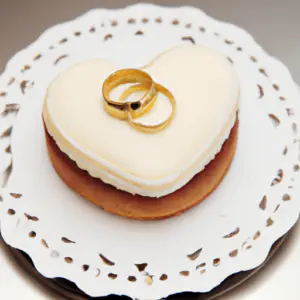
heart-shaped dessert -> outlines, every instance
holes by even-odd
[[[192,45],[177,47],[161,54],[143,68],[154,80],[168,89],[173,94],[176,101],[176,113],[170,125],[160,132],[149,134],[136,130],[126,122],[116,119],[106,113],[103,103],[102,84],[110,74],[119,68],[112,62],[101,59],[87,61],[74,66],[58,76],[49,87],[43,110],[49,153],[54,166],[62,178],[74,189],[87,198],[105,209],[124,216],[149,219],[173,215],[194,205],[200,201],[216,187],[225,174],[232,160],[235,148],[239,91],[238,79],[231,64],[226,57],[206,47]],[[170,112],[170,107],[159,93],[155,105],[149,114],[140,118],[147,122],[162,118]],[[215,165],[208,178],[205,174],[213,163]],[[191,192],[186,191],[191,184]],[[199,175],[203,177],[199,183]],[[147,210],[146,204],[152,208]],[[220,155],[219,164],[216,160]]]

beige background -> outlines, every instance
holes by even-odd
[[[214,17],[239,25],[249,31],[264,48],[271,54],[280,58],[290,69],[296,81],[300,83],[300,0],[207,0],[171,1],[165,0],[152,2],[167,5],[193,5],[201,8]],[[13,54],[35,40],[44,30],[53,25],[73,18],[94,7],[104,7],[111,8],[122,7],[137,1],[108,0],[0,0],[0,74],[3,70],[6,63]],[[244,285],[220,299],[225,300],[280,300],[284,299],[291,300],[300,299],[299,273],[300,267],[299,255],[300,251],[300,227],[299,223],[286,243],[277,254],[262,271]],[[42,288],[34,281],[26,276],[12,261],[9,254],[4,248],[0,240],[0,299],[17,300],[58,300],[57,296]]]
[[[201,8],[214,17],[226,21],[239,25],[249,31],[266,50],[273,55],[279,57],[290,69],[296,81],[300,82],[300,0],[185,0],[159,0],[150,2],[166,5],[193,5]],[[73,18],[94,7],[101,7],[114,8],[121,7],[138,2],[130,0],[12,0],[0,0],[0,36],[1,40],[0,57],[0,72],[2,71],[7,61],[14,53],[33,41],[46,29],[56,23],[62,22]]]

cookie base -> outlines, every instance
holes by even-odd
[[[128,193],[117,189],[110,185],[106,184],[99,179],[91,177],[86,171],[79,168],[76,163],[69,158],[66,154],[61,151],[49,133],[45,129],[47,147],[50,159],[57,173],[68,186],[86,199],[108,212],[125,217],[142,220],[151,220],[167,218],[173,216],[178,215],[200,203],[211,193],[214,191],[221,182],[228,170],[235,154],[238,134],[238,119],[231,131],[229,138],[225,142],[221,150],[211,162],[207,165],[203,171],[199,173],[188,183],[180,189],[171,194],[158,198],[145,197]]]

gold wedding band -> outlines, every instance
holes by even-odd
[[[102,91],[104,99],[104,107],[107,113],[116,118],[122,120],[127,120],[130,125],[143,132],[152,133],[160,131],[170,124],[175,114],[176,106],[175,99],[170,91],[161,85],[153,81],[150,75],[143,71],[136,69],[123,69],[115,72],[108,76],[108,78],[103,82]],[[164,121],[151,125],[135,121],[135,119],[144,115],[151,110],[157,99],[158,93],[164,94],[168,99],[172,107],[172,111],[168,117]],[[110,98],[110,94],[113,89],[121,85],[127,84],[132,83],[133,84],[122,93],[118,100],[114,100]],[[137,100],[129,100],[129,96],[140,91],[146,91],[142,98]]]
[[[132,118],[130,114],[128,116],[128,120],[129,124],[133,126],[135,128],[143,132],[149,133],[153,133],[158,132],[162,130],[170,124],[173,119],[175,115],[176,109],[176,102],[174,97],[170,91],[168,89],[161,85],[157,83],[155,83],[155,87],[157,92],[162,94],[166,96],[171,104],[172,110],[169,116],[164,120],[160,122],[153,125],[147,124],[140,122],[136,121]]]
[[[104,107],[107,112],[114,117],[119,119],[122,120],[127,120],[128,118],[128,113],[130,114],[133,119],[140,117],[147,113],[153,106],[154,105],[157,98],[157,93],[155,93],[154,98],[153,96],[152,100],[142,107],[135,109],[134,109],[130,106],[126,109],[123,107],[115,105],[110,104],[105,101],[104,103]],[[119,101],[124,103],[125,101],[131,94],[142,91],[147,91],[147,87],[146,87],[142,84],[135,84],[126,89],[119,97]]]
[[[156,93],[155,89],[155,85],[150,75],[145,72],[141,70],[135,69],[122,69],[115,72],[108,76],[108,77],[103,84],[102,90],[105,101],[113,105],[122,106],[129,104],[144,105],[151,101],[155,93]],[[139,83],[146,87],[148,91],[142,98],[143,99],[127,101],[125,103],[122,101],[114,100],[110,98],[110,94],[113,89],[119,86],[125,84],[130,83]]]

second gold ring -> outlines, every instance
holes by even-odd
[[[154,100],[156,95],[155,84],[150,75],[145,72],[141,70],[135,69],[121,69],[111,74],[105,81],[102,88],[102,91],[105,102],[105,108],[109,108],[108,112],[114,114],[115,117],[122,119],[126,119],[126,115],[125,111],[130,112],[134,117],[138,117],[144,114],[147,109],[149,108],[148,104]],[[125,93],[127,92],[125,91],[122,96],[117,100],[111,98],[111,91],[117,87],[126,84],[138,84],[138,86],[144,88],[139,90],[145,90],[146,92],[141,99],[129,100]]]

